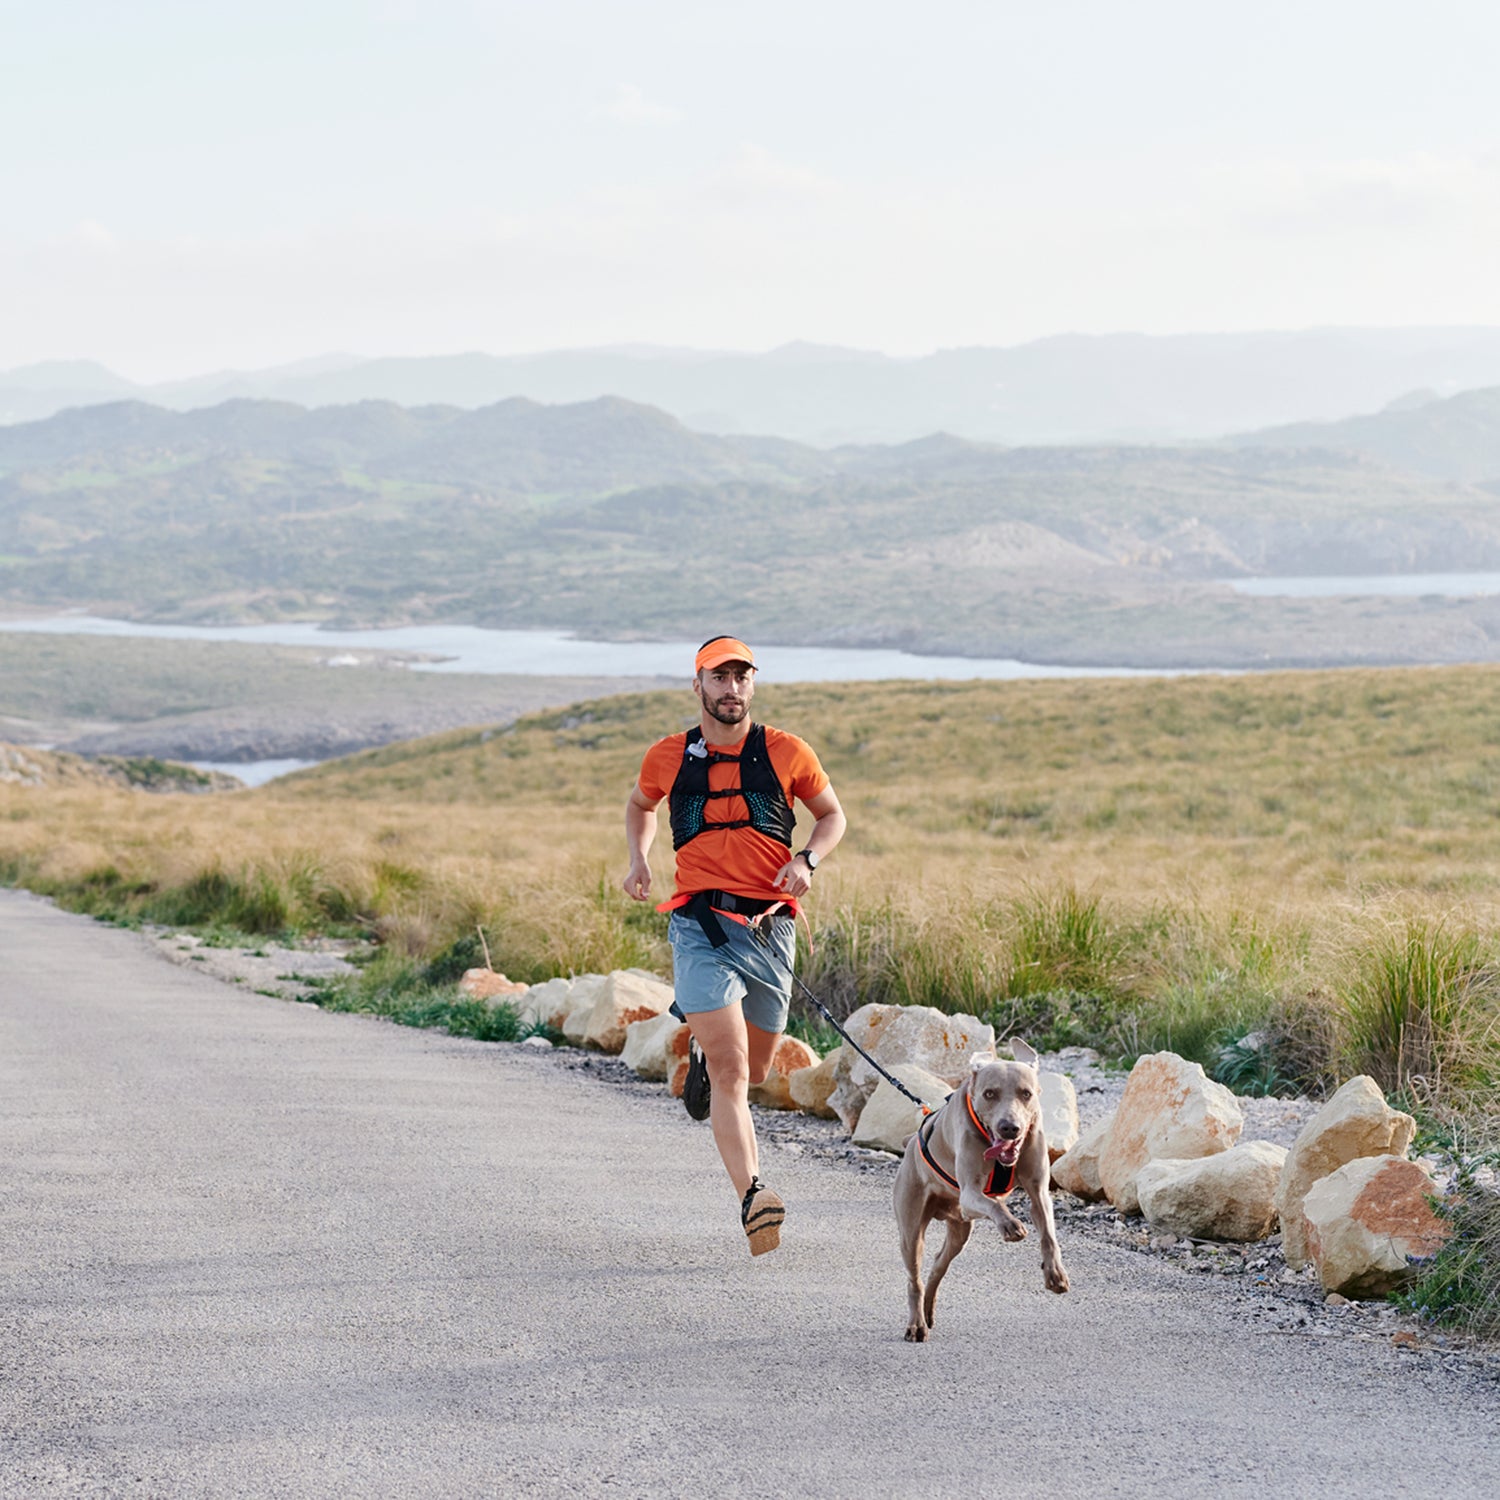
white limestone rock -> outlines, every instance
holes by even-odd
[[[574,981],[561,976],[531,987],[518,1003],[518,1012],[523,1026],[536,1024],[560,1031],[572,1004],[571,999]]]
[[[641,1078],[653,1081],[668,1081],[678,1060],[674,1047],[679,1033],[686,1034],[688,1027],[666,1012],[631,1022],[626,1028],[621,1058]]]
[[[1137,1191],[1142,1212],[1152,1229],[1192,1238],[1242,1243],[1256,1242],[1270,1235],[1277,1221],[1276,1192],[1287,1150],[1268,1141],[1241,1143],[1228,1150],[1198,1159],[1158,1158],[1143,1164],[1137,1176]]]
[[[1283,1229],[1283,1251],[1289,1268],[1302,1269],[1310,1259],[1305,1236],[1303,1205],[1307,1194],[1316,1182],[1356,1159],[1389,1155],[1404,1156],[1415,1134],[1415,1121],[1410,1115],[1391,1109],[1378,1085],[1369,1076],[1361,1075],[1347,1081],[1303,1128],[1291,1149],[1282,1173],[1277,1205]]]
[[[881,1080],[865,1104],[853,1132],[853,1143],[858,1146],[900,1154],[904,1149],[906,1140],[917,1128],[923,1118],[920,1110],[885,1080]],[[913,1064],[899,1064],[889,1069],[907,1088],[934,1109],[941,1105],[951,1091],[949,1084],[941,1078]]]
[[[1140,1169],[1150,1160],[1169,1157],[1194,1159],[1222,1152],[1237,1143],[1244,1119],[1231,1091],[1207,1077],[1202,1067],[1169,1052],[1160,1052],[1139,1058],[1130,1074],[1099,1161],[1100,1182],[1109,1201],[1124,1214],[1140,1212],[1136,1183]]]
[[[930,1007],[871,1004],[854,1012],[844,1024],[849,1035],[861,1048],[890,1072],[896,1064],[915,1066],[955,1087],[968,1075],[970,1057],[977,1052],[993,1052],[994,1029],[965,1014],[949,1015]],[[878,1073],[850,1046],[839,1048],[835,1086],[827,1102],[849,1131],[854,1129],[865,1105],[881,1081]]]
[[[587,974],[573,978],[568,998],[568,1006],[559,1025],[566,1039],[575,1046],[582,1046],[593,1013],[593,1009],[608,979],[607,975]]]
[[[1098,1202],[1106,1197],[1099,1176],[1099,1160],[1114,1119],[1112,1113],[1082,1131],[1076,1143],[1051,1165],[1051,1181],[1055,1187],[1088,1202]]]
[[[1358,1157],[1317,1181],[1307,1192],[1301,1204],[1307,1250],[1324,1289],[1348,1297],[1381,1297],[1399,1288],[1417,1273],[1411,1262],[1435,1254],[1447,1238],[1449,1228],[1435,1213],[1430,1200],[1441,1191],[1424,1166],[1400,1155]]]
[[[814,1066],[801,1069],[791,1074],[788,1079],[788,1090],[793,1102],[801,1111],[819,1118],[834,1119],[838,1116],[828,1101],[836,1085],[840,1048],[835,1048]]]
[[[1070,1078],[1058,1073],[1039,1070],[1041,1090],[1041,1118],[1050,1161],[1054,1163],[1078,1142],[1080,1131],[1076,1091]]]
[[[749,1101],[772,1109],[791,1110],[799,1108],[790,1090],[790,1078],[800,1072],[811,1071],[818,1063],[818,1053],[807,1044],[796,1037],[783,1036],[772,1056],[770,1073],[763,1083],[751,1085],[748,1091]]]
[[[666,1011],[673,1001],[673,988],[656,976],[637,969],[611,972],[605,979],[583,1028],[582,1042],[585,1046],[609,1053],[618,1053],[623,1047],[627,1027],[634,1022],[656,1016]]]

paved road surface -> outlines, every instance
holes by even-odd
[[[673,1102],[612,1087],[527,1049],[468,1043],[256,996],[163,962],[133,936],[69,916],[18,892],[0,894],[0,1496],[670,1496],[1275,1495],[1492,1497],[1500,1492],[1500,1391],[1380,1344],[1269,1333],[1216,1281],[1094,1242],[1064,1242],[1075,1291],[1061,1300],[1043,1292],[1035,1250],[980,1233],[950,1277],[932,1345],[908,1346],[886,1181],[781,1152],[767,1165],[792,1206],[782,1251],[751,1262],[708,1138]]]

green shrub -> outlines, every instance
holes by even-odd
[[[1425,1098],[1485,1086],[1495,1078],[1497,1022],[1500,1018],[1500,973],[1474,930],[1453,930],[1444,923],[1412,920],[1358,953],[1342,999],[1343,1049],[1346,1071],[1369,1073],[1384,1090]]]
[[[1500,1193],[1476,1183],[1473,1161],[1465,1162],[1454,1193],[1435,1203],[1435,1211],[1448,1226],[1449,1238],[1433,1257],[1422,1265],[1419,1279],[1395,1298],[1406,1309],[1437,1322],[1489,1340],[1500,1337]]]
[[[1034,893],[1018,905],[1003,991],[1010,997],[1057,993],[1108,994],[1120,987],[1124,944],[1120,934],[1106,921],[1097,898],[1082,896],[1070,886],[1054,893]]]
[[[479,936],[477,932],[462,934],[421,967],[421,977],[424,983],[435,986],[457,983],[468,970],[487,966],[487,957]]]

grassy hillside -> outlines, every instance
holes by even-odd
[[[1126,1056],[1161,1045],[1282,1083],[1310,1083],[1368,1069],[1430,1111],[1464,1109],[1483,1121],[1494,1102],[1500,914],[1500,675],[1485,668],[1138,682],[1096,681],[958,685],[898,684],[766,690],[757,700],[765,718],[805,734],[820,750],[850,813],[850,836],[817,878],[805,975],[833,1002],[916,1001],[975,1012],[1048,1041],[1086,1041]],[[483,922],[500,967],[524,979],[639,962],[667,967],[662,918],[621,895],[623,801],[646,743],[692,717],[686,693],[648,693],[585,703],[492,731],[472,730],[366,753],[255,791],[183,804],[95,790],[0,787],[0,867],[9,879],[55,892],[87,910],[266,931],[330,926],[376,934],[393,962],[429,961]],[[655,856],[661,894],[670,888],[666,839]]]

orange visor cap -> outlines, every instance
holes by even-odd
[[[754,668],[754,658],[750,648],[743,642],[728,635],[714,638],[699,648],[695,660],[695,673],[704,670],[712,670],[728,661],[742,661]]]

